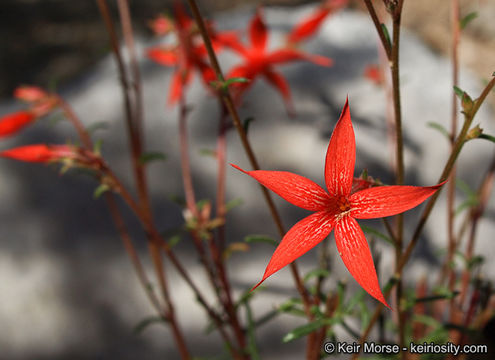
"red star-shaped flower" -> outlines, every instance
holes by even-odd
[[[325,180],[327,191],[309,179],[289,172],[275,171],[244,171],[235,165],[231,165],[254,178],[260,183],[294,205],[315,212],[294,225],[283,238],[274,253],[265,271],[263,278],[255,287],[259,285],[267,278],[311,249],[324,239],[334,228],[337,249],[346,267],[358,283],[372,296],[387,306],[386,301],[380,289],[373,260],[365,236],[355,219],[370,219],[396,215],[417,206],[437,191],[442,184],[429,187],[401,186],[380,186],[352,192],[355,157],[355,140],[348,103],[346,102],[339,120],[336,125],[327,150],[325,168]]]
[[[177,45],[171,45],[153,47],[147,50],[147,56],[159,64],[166,66],[175,66],[176,69],[172,77],[170,88],[168,101],[171,105],[177,102],[179,98],[183,95],[184,88],[191,82],[194,70],[198,70],[204,82],[208,87],[216,78],[215,73],[207,61],[207,51],[201,39],[200,34],[194,22],[187,14],[181,3],[176,1],[174,5],[174,21],[171,20],[172,25],[170,25],[175,32],[177,39]],[[219,50],[222,46],[232,44],[237,41],[237,35],[232,32],[215,32],[213,26],[210,22],[208,26],[209,35],[215,49]]]
[[[323,56],[307,54],[296,49],[290,48],[283,48],[269,52],[267,49],[268,35],[267,28],[262,18],[261,11],[262,10],[258,9],[251,21],[249,27],[249,33],[250,47],[246,47],[239,42],[231,44],[231,48],[235,50],[244,57],[245,62],[231,69],[227,77],[230,78],[246,78],[252,81],[245,83],[235,83],[234,89],[235,93],[234,95],[238,101],[243,93],[251,86],[253,82],[258,76],[262,76],[282,94],[289,113],[293,113],[293,108],[291,98],[289,85],[283,76],[275,70],[274,66],[300,60],[310,61],[319,65],[326,66],[332,65],[332,60]]]

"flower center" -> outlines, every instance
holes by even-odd
[[[337,202],[337,205],[340,211],[344,213],[349,211],[351,208],[351,206],[347,198],[343,196],[339,198]]]

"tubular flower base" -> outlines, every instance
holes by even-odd
[[[4,157],[26,162],[47,163],[67,158],[73,158],[78,155],[74,152],[73,148],[67,145],[57,145],[35,144],[33,145],[28,145],[6,150],[0,152],[0,157]]]
[[[244,171],[235,165],[231,165],[254,178],[261,184],[273,191],[286,200],[297,206],[315,212],[294,225],[282,239],[269,262],[262,279],[253,289],[260,285],[264,280],[314,247],[335,229],[335,238],[338,251],[346,267],[357,282],[372,296],[389,307],[381,291],[371,253],[364,235],[356,219],[367,219],[385,217],[398,214],[417,206],[437,191],[444,183],[429,187],[401,186],[380,186],[352,192],[355,160],[355,140],[348,103],[347,101],[332,134],[327,151],[324,175],[327,191],[309,179],[289,172],[277,171]]]
[[[32,122],[36,119],[36,115],[29,111],[21,111],[13,113],[4,116],[4,117],[0,118],[0,138],[7,137],[15,134],[21,130]]]

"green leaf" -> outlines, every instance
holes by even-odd
[[[95,190],[93,194],[93,198],[96,199],[97,199],[105,192],[110,190],[110,187],[106,184],[102,183],[104,184],[100,184]]]
[[[147,153],[142,153],[139,159],[139,162],[142,164],[146,164],[152,161],[160,160],[162,161],[166,160],[166,155],[160,152],[145,152]]]
[[[101,155],[101,151],[103,144],[103,140],[101,139],[99,139],[94,143],[93,148],[93,152],[98,155]]]
[[[394,245],[394,244],[391,238],[377,230],[371,227],[364,225],[359,224],[361,228],[365,233],[373,235],[379,238],[392,245]]]
[[[248,302],[245,302],[244,305],[246,310],[247,326],[247,339],[248,337],[247,352],[251,355],[251,359],[255,360],[259,360],[261,359],[257,348],[255,332],[256,328],[256,324],[255,324],[251,308]]]
[[[150,325],[157,323],[160,323],[165,324],[166,322],[162,317],[156,316],[151,316],[142,320],[134,327],[133,332],[135,334],[139,334],[143,331]]]
[[[390,48],[392,47],[392,44],[390,35],[388,30],[385,24],[382,23],[381,26],[383,32],[385,36],[385,38]]]
[[[302,326],[296,328],[285,335],[282,341],[285,343],[292,341],[307,335],[319,329],[327,324],[327,320],[325,319],[318,319]]]
[[[225,86],[230,86],[231,84],[238,83],[245,83],[250,82],[250,79],[241,77],[235,77],[227,79],[224,83]]]
[[[244,238],[244,241],[248,243],[255,243],[259,242],[263,243],[267,243],[276,247],[277,245],[278,247],[278,242],[272,238],[268,236],[264,235],[254,234],[256,235],[249,235]]]
[[[464,95],[464,91],[458,87],[456,86],[454,86],[454,91],[457,96],[458,96],[461,100]]]
[[[303,281],[306,282],[312,278],[317,277],[317,278],[322,277],[322,278],[327,277],[328,277],[330,273],[329,272],[328,270],[320,268],[318,268],[309,272],[304,276]]]
[[[242,204],[243,202],[244,201],[240,198],[236,198],[231,200],[225,204],[225,211],[228,212],[238,206]]]
[[[464,29],[468,24],[470,22],[479,16],[477,12],[471,12],[462,18],[459,23],[461,29]]]
[[[105,130],[109,127],[107,122],[102,122],[96,122],[90,125],[86,128],[86,130],[90,135],[97,131],[98,130]]]
[[[474,104],[473,100],[472,99],[468,94],[468,93],[456,86],[454,86],[454,91],[457,96],[461,99],[461,104],[465,113],[468,113],[472,108]]]
[[[440,124],[436,122],[428,122],[427,125],[432,128],[437,130],[442,134],[449,140],[450,140],[450,136],[449,132],[445,129],[445,127]]]
[[[168,243],[169,247],[171,248],[178,244],[182,239],[183,238],[179,235],[175,235],[171,237],[170,238],[167,243]]]
[[[216,158],[217,154],[215,150],[207,149],[200,149],[199,151],[200,155],[214,157],[212,158]]]
[[[487,134],[482,134],[478,136],[478,138],[487,140],[495,143],[495,137]]]
[[[467,265],[468,269],[472,270],[477,266],[479,266],[483,264],[484,262],[484,257],[480,255],[476,255],[478,256],[473,256],[472,258],[468,260]]]
[[[246,118],[243,122],[243,127],[245,132],[247,133],[249,128],[250,123],[255,120],[254,117],[250,117]]]

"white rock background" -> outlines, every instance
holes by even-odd
[[[139,359],[179,358],[167,328],[155,324],[139,335],[132,335],[133,326],[152,312],[134,274],[102,200],[92,200],[93,180],[74,175],[58,176],[51,168],[2,160],[0,168],[0,359]],[[318,35],[305,46],[306,51],[332,57],[336,64],[331,68],[321,68],[305,62],[286,66],[282,70],[290,83],[298,117],[288,120],[280,95],[262,81],[256,81],[241,112],[243,117],[254,116],[249,135],[263,168],[294,171],[322,184],[324,157],[330,134],[348,94],[357,142],[357,172],[366,167],[371,175],[392,183],[393,178],[388,169],[390,154],[385,133],[385,97],[383,91],[362,77],[365,65],[377,62],[377,39],[371,21],[363,14],[347,10],[328,19]],[[449,151],[447,140],[425,124],[433,120],[449,127],[450,117],[451,69],[449,60],[434,53],[412,34],[404,31],[402,40],[401,71],[405,138],[406,184],[429,185],[436,183]],[[168,161],[150,165],[149,174],[157,220],[162,230],[181,225],[181,209],[168,198],[182,193],[179,163],[176,110],[165,106],[170,71],[142,58],[148,149],[167,152]],[[95,69],[64,89],[63,94],[86,124],[102,121],[108,122],[108,129],[97,133],[97,137],[104,139],[104,155],[126,182],[131,185],[118,77],[112,57],[108,56]],[[188,102],[195,105],[189,119],[193,175],[198,198],[214,198],[215,180],[215,161],[198,154],[202,148],[214,148],[218,114],[216,101],[207,96],[197,81],[188,93]],[[229,214],[227,231],[230,241],[241,241],[246,234],[260,233],[277,235],[255,181],[229,168],[228,173],[228,199],[241,197],[245,202]],[[196,356],[219,354],[223,348],[217,336],[204,334],[206,319],[186,285],[170,270],[172,293],[187,340]],[[406,270],[409,281],[424,275],[440,264],[438,250],[445,245],[445,198],[443,194],[429,221],[417,251]],[[259,329],[258,338],[262,357],[273,359],[302,359],[304,352],[304,341],[281,345],[283,334],[302,322],[289,316],[283,316]],[[249,252],[232,255],[230,272],[237,295],[251,287],[261,276],[273,249],[255,244]],[[493,143],[477,141],[467,144],[461,155],[458,176],[473,187],[477,186],[493,153]],[[1,148],[40,142],[63,142],[74,135],[69,125],[63,122],[52,127],[44,120],[23,132],[21,136],[2,142]],[[283,270],[266,282],[268,289],[252,303],[257,317],[296,293],[288,270]],[[271,28],[270,46],[282,39],[282,33],[314,9],[310,5],[292,9],[270,8],[264,12]],[[478,235],[476,253],[485,255],[484,273],[491,278],[495,273],[495,250],[491,243],[494,230],[494,204],[491,200]],[[217,20],[221,28],[245,28],[254,9],[244,9],[219,15]],[[248,169],[248,163],[235,133],[228,134],[228,160]],[[200,284],[203,278],[186,239],[176,249]],[[387,244],[377,243],[376,250],[383,253],[380,271],[382,285],[390,275],[393,262],[392,250]],[[277,199],[287,228],[306,215],[305,211]],[[482,89],[482,81],[465,69],[461,69],[461,87],[476,97]],[[475,119],[487,133],[495,133],[494,114],[485,105]],[[128,211],[127,216],[141,252],[146,259],[146,245],[139,227]],[[353,292],[358,288],[339,260],[335,257],[336,279],[347,279]],[[298,262],[305,272],[314,267],[316,251],[312,251]],[[420,212],[416,210],[406,214],[407,230],[411,230]],[[0,103],[0,114],[18,109],[11,100]],[[237,59],[225,53],[222,58],[226,67]],[[138,42],[141,51],[151,45],[146,39]]]

